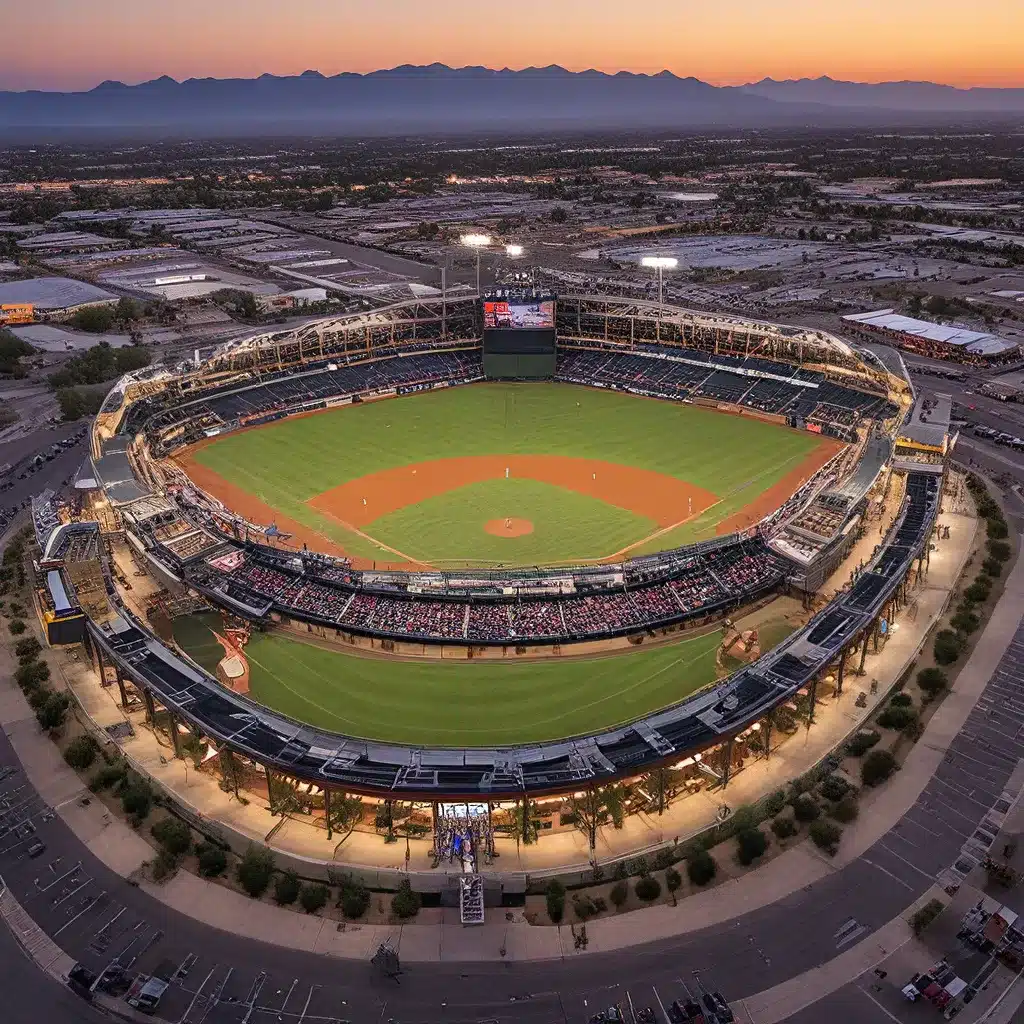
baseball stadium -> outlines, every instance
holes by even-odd
[[[946,468],[948,439],[906,440],[914,395],[903,371],[824,332],[727,317],[632,299],[516,290],[484,296],[431,298],[248,337],[181,366],[151,368],[123,378],[109,395],[94,427],[91,488],[82,517],[42,530],[43,561],[60,590],[47,626],[56,643],[84,643],[94,668],[124,710],[235,793],[245,789],[280,814],[298,807],[326,832],[415,824],[443,856],[452,836],[466,834],[465,851],[487,850],[501,833],[523,838],[560,824],[584,795],[613,818],[624,785],[637,811],[725,785],[746,764],[770,755],[858,672],[907,602],[907,580],[926,558]],[[881,540],[848,585],[824,587],[869,527]]]

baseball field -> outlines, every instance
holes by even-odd
[[[177,458],[199,486],[261,527],[272,523],[298,543],[353,558],[356,564],[444,567],[482,565],[544,565],[609,560],[680,545],[751,525],[776,508],[839,449],[839,443],[747,417],[572,385],[542,384],[481,384],[441,390],[298,417],[204,441]]]

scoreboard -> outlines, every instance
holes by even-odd
[[[485,297],[483,303],[483,361],[485,376],[490,379],[546,379],[554,377],[556,362],[555,296],[519,291],[509,291]]]

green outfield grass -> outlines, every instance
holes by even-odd
[[[405,661],[347,654],[268,634],[255,635],[245,650],[250,666],[250,696],[263,705],[319,727],[369,739],[415,744],[484,746],[540,742],[609,728],[668,706],[716,679],[715,654],[722,634],[715,632],[662,647],[629,651],[597,658],[539,660],[530,663]]]
[[[805,458],[820,441],[811,435],[758,421],[684,405],[569,385],[539,384],[482,384],[442,390],[294,419],[225,437],[197,452],[198,461],[285,515],[340,543],[352,556],[392,559],[382,548],[311,508],[306,501],[331,488],[374,472],[438,458],[493,454],[561,455],[629,465],[677,477],[718,495],[722,500],[701,518],[657,539],[647,547],[666,548],[713,535],[718,522],[747,505]],[[532,514],[498,506],[494,488],[471,488],[383,517],[364,532],[418,559],[437,559],[442,549],[454,559],[490,558],[501,563],[542,563],[601,557],[650,535],[649,522],[613,506],[554,487],[531,494]],[[483,521],[508,515],[533,519],[536,533],[519,539],[490,538],[482,531]],[[570,552],[559,546],[574,526],[578,532]],[[574,519],[583,515],[585,530]]]

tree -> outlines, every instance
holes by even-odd
[[[982,569],[985,574],[993,578],[997,578],[1001,576],[1003,566],[1001,562],[994,558],[986,558],[982,564]]]
[[[20,662],[24,663],[29,662],[35,659],[41,651],[41,646],[35,637],[26,637],[16,643],[15,648],[15,652]]]
[[[673,905],[676,905],[677,900],[675,894],[682,884],[682,878],[679,872],[675,868],[671,867],[665,871],[665,881],[666,887],[672,897]]]
[[[780,816],[773,819],[770,827],[778,839],[784,839],[795,835],[799,829],[793,818]]]
[[[47,663],[39,661],[32,661],[20,665],[14,675],[15,680],[21,689],[26,692],[37,688],[50,679],[51,672]]]
[[[612,888],[609,893],[609,898],[616,910],[621,910],[627,901],[629,893],[627,883],[623,880],[619,880]]]
[[[22,358],[33,354],[34,350],[31,345],[19,338],[8,330],[0,328],[0,373],[17,377],[24,376],[25,371],[20,362]]]
[[[899,731],[904,729],[917,720],[917,713],[914,709],[909,707],[889,705],[878,715],[877,723],[883,727]]]
[[[862,729],[855,734],[847,744],[846,751],[852,756],[861,756],[874,746],[880,739],[880,735],[876,730]]]
[[[915,935],[919,937],[928,926],[942,913],[944,906],[939,899],[931,899],[911,916],[909,923]]]
[[[71,741],[64,753],[64,757],[67,764],[77,771],[84,771],[92,765],[98,751],[98,744],[89,734],[83,734]]]
[[[330,890],[321,883],[307,883],[302,886],[299,895],[299,901],[304,911],[308,914],[316,913],[326,905]]]
[[[652,902],[660,897],[661,891],[661,885],[654,876],[648,874],[640,877],[636,883],[634,890],[638,898],[645,902]]]
[[[327,825],[330,833],[339,832],[349,835],[361,819],[363,807],[362,798],[358,796],[351,796],[343,791],[332,791],[330,799],[330,813],[327,817]]]
[[[623,829],[628,788],[621,784],[613,784],[603,788],[601,795],[605,810],[615,829]]]
[[[574,795],[570,797],[570,805],[572,820],[575,827],[586,836],[592,860],[595,853],[597,832],[602,811],[602,797],[596,789],[592,787],[583,791],[581,796]]]
[[[968,635],[976,631],[980,625],[980,617],[972,611],[964,609],[959,611],[951,618],[950,623],[957,631],[963,634]]]
[[[137,301],[129,297],[122,297],[118,301],[115,307],[114,316],[117,320],[123,323],[129,323],[140,318],[141,314],[141,306]]]
[[[989,540],[987,545],[990,556],[1000,562],[1005,562],[1010,558],[1011,550],[1010,546],[1007,542],[999,540]]]
[[[294,904],[298,898],[301,886],[298,877],[294,871],[288,871],[277,876],[274,885],[274,901],[281,906]]]
[[[81,308],[74,313],[69,322],[72,326],[80,330],[91,333],[104,333],[110,330],[114,323],[114,313],[108,305],[93,305]]]
[[[818,818],[821,812],[817,803],[810,795],[802,794],[792,801],[792,805],[795,819],[800,822],[810,822]]]
[[[861,781],[866,785],[874,787],[887,780],[896,769],[896,760],[890,751],[882,749],[880,750],[872,750],[865,758],[861,766]]]
[[[14,619],[9,622],[8,627],[10,633],[16,636],[20,635],[26,631],[26,626],[25,622],[19,619]]]
[[[414,917],[419,911],[421,904],[421,897],[412,888],[408,879],[403,879],[400,883],[396,892],[392,898],[391,907],[392,913],[397,917],[404,920]]]
[[[136,823],[140,823],[147,817],[152,805],[152,789],[148,781],[132,771],[125,778],[122,784],[120,794],[124,813],[132,817]]]
[[[700,849],[693,852],[687,859],[687,874],[691,882],[697,886],[702,886],[713,880],[717,872],[717,865],[712,856],[707,850]]]
[[[555,206],[550,210],[549,218],[553,223],[560,224],[567,222],[568,216],[567,212],[562,206]]]
[[[296,783],[275,773],[270,773],[268,777],[268,792],[272,813],[285,817],[295,813],[302,813],[309,807],[310,799],[307,794],[299,792]]]
[[[274,857],[267,848],[251,845],[238,865],[236,873],[239,882],[244,890],[253,898],[260,898],[269,886],[274,870]]]
[[[851,822],[857,818],[859,814],[859,810],[855,796],[851,793],[846,796],[836,803],[829,813],[835,820],[845,824]]]
[[[186,823],[174,817],[169,817],[162,820],[151,827],[151,834],[168,854],[174,857],[179,857],[185,854],[190,850],[192,843],[191,831]]]
[[[650,794],[652,801],[655,805],[659,816],[663,815],[667,802],[667,795],[671,781],[669,769],[663,767],[652,770],[644,777],[644,789]]]

